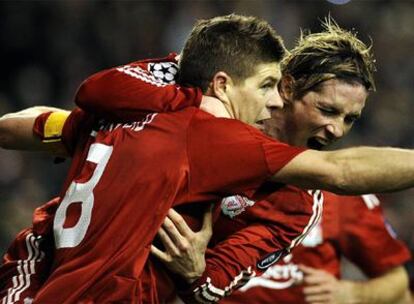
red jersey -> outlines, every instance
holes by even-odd
[[[269,183],[262,187],[251,200],[244,197],[234,196],[224,198],[216,208],[214,214],[213,236],[205,256],[206,260],[206,268],[201,278],[196,281],[190,286],[179,283],[183,281],[179,276],[166,272],[165,267],[156,267],[157,275],[157,288],[160,301],[174,298],[177,291],[185,302],[192,303],[197,302],[204,303],[216,302],[244,284],[251,278],[262,273],[279,259],[288,253],[293,247],[298,245],[320,218],[322,211],[323,198],[319,191],[307,192],[292,186],[276,186]],[[199,229],[203,209],[177,209],[193,229]]]
[[[35,298],[37,303],[82,301],[87,302],[117,301],[141,302],[142,289],[139,280],[152,241],[169,208],[174,205],[209,200],[234,193],[250,196],[262,182],[281,168],[302,150],[273,141],[254,129],[238,121],[216,118],[195,108],[188,108],[174,113],[149,114],[143,121],[120,124],[100,122],[93,131],[92,126],[96,121],[80,111],[75,111],[65,125],[63,136],[69,151],[73,151],[73,161],[60,204],[54,220],[56,250],[51,275]],[[133,79],[158,87],[140,76],[136,78]]]
[[[272,248],[276,250],[281,249],[294,244],[291,240],[296,237],[297,238],[303,231],[304,226],[306,229],[307,223],[308,223],[310,218],[309,213],[309,209],[308,208],[306,215],[303,213],[300,215],[304,215],[301,219],[300,224],[291,229],[286,229],[287,234],[282,237],[283,233],[279,233],[280,239],[279,243],[274,241],[276,240],[272,240],[267,243],[273,245],[273,247],[268,247],[268,251],[271,248]],[[69,136],[66,136],[65,141],[69,150],[73,151],[74,147],[76,147],[77,142],[75,139],[80,136],[81,140],[78,141],[83,144],[87,141],[91,140],[90,139],[86,139],[84,135],[82,140],[82,137],[80,133],[79,135],[79,128],[76,123],[68,123],[69,126],[68,126],[64,128],[68,131],[64,132]],[[131,281],[126,280],[122,280],[119,276],[115,278],[115,284],[119,284],[115,285],[117,289],[117,292],[114,291],[115,288],[111,290],[112,289],[105,288],[105,291],[98,296],[102,297],[97,299],[101,299],[107,301],[111,299],[115,299],[113,298],[125,295],[125,291],[121,288],[118,288],[118,285],[124,287],[129,285],[124,283],[129,283],[130,281],[129,286],[133,285]],[[104,132],[105,131],[116,129],[137,129],[141,132],[141,129],[145,123],[145,122],[141,124],[137,123],[127,124],[122,124],[116,125],[114,124],[110,125],[105,126],[107,127],[101,126],[101,128]],[[108,75],[112,75],[111,77],[118,74],[123,75],[128,75],[127,79],[129,80],[129,77],[131,77],[139,80],[139,76],[138,78],[134,77],[137,75],[132,76],[127,73],[124,73],[126,69],[120,69],[123,71],[117,71],[111,70],[108,72],[100,73],[99,72],[98,77],[100,80],[105,79]],[[72,209],[77,207],[76,206],[76,204],[70,204],[70,201],[69,204],[66,208],[68,211],[67,213],[69,214],[68,219],[66,219],[64,224],[63,222],[63,226],[67,225],[68,226],[73,225],[74,222],[77,226],[76,222],[77,218],[80,218],[81,220],[81,216],[78,215],[80,214],[76,214],[76,210],[75,208],[74,214],[75,212],[74,219],[70,220],[69,221],[69,217],[73,214],[70,214],[69,209],[70,205],[74,205]],[[188,195],[186,199],[190,199],[195,200],[200,199],[202,200],[208,197],[208,198],[212,197],[211,194],[205,194],[201,195],[197,194],[192,197]],[[205,155],[201,155],[201,151],[208,151],[208,149],[205,149],[201,148],[199,157],[195,163],[196,166],[198,161],[199,162],[205,161],[205,156],[208,158],[215,155],[213,154],[212,153]],[[213,187],[213,188],[217,186],[218,181],[210,180],[204,180],[203,183],[208,185],[207,186],[208,187]],[[134,286],[141,286],[143,291],[146,287],[145,286],[150,280],[146,280],[141,278],[142,280],[138,283],[140,284],[134,284]],[[72,115],[71,120],[74,121],[81,119],[79,118],[84,118],[85,115],[79,112],[78,115]],[[205,122],[207,121],[203,121],[201,128],[201,130],[206,130],[212,128]],[[230,272],[227,277],[223,278],[223,282],[227,282],[224,280],[233,279],[236,277]],[[238,189],[236,190],[229,190],[229,192],[236,192],[243,193],[243,190],[239,191],[240,184],[237,187],[232,189]],[[261,251],[257,251],[262,255],[258,255],[257,258],[259,258],[264,255],[262,253],[270,252],[266,251],[263,247]],[[209,174],[203,170],[201,177],[198,178],[202,180]],[[83,93],[87,92],[91,93],[91,90],[85,90],[85,86],[82,86],[80,92],[84,92]],[[46,284],[46,287],[42,290],[47,290],[48,286],[53,279],[53,274],[52,277]],[[225,180],[232,180],[234,177],[226,175],[224,179]],[[86,82],[87,86],[86,87],[90,86],[90,84],[94,85],[94,81],[88,81]],[[131,110],[127,110],[129,114],[130,112],[135,116],[138,112],[134,110],[131,112]],[[282,219],[281,214],[284,212],[280,212],[276,217],[280,220]],[[72,168],[76,167],[76,163],[80,162],[78,161],[75,156],[74,164],[75,162],[75,167],[73,164]],[[209,167],[212,169],[217,171],[211,171],[211,175],[215,175],[213,173],[218,171],[217,169]],[[241,274],[239,273],[237,268],[234,268],[232,273],[237,272],[237,274]],[[268,236],[269,234],[269,229],[265,228],[263,231],[267,233]],[[195,188],[198,189],[202,189],[202,187],[207,187],[205,186],[207,185],[202,185]],[[206,145],[210,148],[220,148],[213,145],[212,147],[208,144]],[[53,286],[59,286],[59,284],[57,283],[53,283],[51,288],[53,288]],[[156,298],[151,298],[150,302],[155,302]],[[150,274],[154,274],[154,271],[151,271],[151,266],[149,269]],[[248,191],[244,194],[246,194],[252,190],[248,186]],[[250,270],[249,271],[249,275],[251,275],[255,273]],[[300,150],[291,148],[298,153],[300,152]],[[85,269],[85,273],[89,271],[94,269]],[[161,110],[165,109],[163,105],[162,106],[161,104],[160,109]],[[110,81],[109,83],[108,81],[108,86],[114,83]],[[311,205],[304,204],[305,208],[304,209]],[[178,199],[177,202],[180,202],[178,198],[179,198],[179,195],[175,198]],[[89,122],[87,123],[90,124],[90,119],[85,119]],[[93,294],[93,291],[88,291],[88,293]],[[200,147],[203,147],[204,140],[202,140],[203,142]],[[100,285],[102,286],[102,281],[105,281],[101,279]],[[263,149],[266,151],[266,149],[273,148],[269,147]],[[176,108],[181,104],[177,102],[177,106]],[[197,147],[199,143],[195,140]],[[257,231],[259,231],[260,230],[256,229],[256,235],[258,234]],[[77,174],[75,173],[77,172],[73,173],[71,169],[71,174]],[[67,227],[63,227],[63,230],[67,229]],[[96,297],[97,296],[93,296],[93,299],[96,299]],[[230,167],[234,166],[233,167],[235,168],[237,166],[232,165]],[[225,193],[226,189],[224,187],[224,192],[222,193]],[[156,95],[152,95],[153,99]],[[176,95],[171,95],[175,98]],[[231,140],[228,143],[232,144]],[[236,186],[232,184],[231,187],[232,187]],[[256,261],[253,259],[249,260],[252,261]],[[140,291],[135,292],[140,294]],[[223,120],[229,122],[231,122],[228,120]],[[255,137],[259,134],[257,134],[253,136]],[[212,182],[211,183],[211,184],[207,182],[208,181]],[[297,239],[294,241],[296,242],[299,240]],[[257,131],[253,131],[254,134]],[[76,133],[76,136],[72,135]],[[81,154],[84,156],[85,158],[85,154]],[[279,231],[283,231],[279,228]],[[274,237],[273,235],[273,239],[277,239]],[[208,275],[206,278],[210,278]],[[234,283],[232,287],[235,287]],[[106,291],[106,295],[104,297],[104,295]],[[76,299],[76,296],[72,297]],[[124,91],[120,90],[125,93],[125,89]],[[174,90],[172,91],[176,90],[178,89],[172,89]],[[148,92],[144,90],[143,92]],[[145,255],[145,257],[147,253],[146,251]],[[117,265],[113,267],[118,267]],[[171,87],[168,88],[171,90]],[[69,222],[68,225],[66,222]],[[42,292],[39,294],[42,295]],[[154,94],[154,92],[150,93]],[[197,128],[193,129],[197,130]],[[199,168],[197,167],[195,166],[195,168]],[[225,168],[225,166],[221,167]],[[92,177],[93,179],[93,175],[92,173]],[[80,220],[78,219],[78,223]],[[116,280],[117,278],[118,280],[117,282]],[[224,285],[222,286],[226,286],[228,285]],[[126,111],[124,114],[127,113]],[[250,183],[251,181],[247,182]],[[223,140],[223,138],[220,139]],[[278,230],[277,227],[276,230]],[[217,285],[220,286],[220,284]],[[130,296],[133,297],[133,295]],[[132,70],[127,70],[130,71]],[[156,128],[159,126],[155,127]],[[203,138],[198,138],[201,139]],[[76,157],[76,152],[75,155]],[[131,256],[130,259],[131,261]],[[123,258],[118,258],[121,259]]]
[[[317,223],[322,211],[322,198],[318,192],[307,192],[291,186],[282,187],[269,195],[268,190],[276,188],[272,187],[262,187],[254,197],[257,201],[235,196],[224,198],[215,210],[213,238],[206,255],[206,269],[203,276],[190,287],[180,291],[187,303],[206,302],[208,298],[217,301],[245,283],[252,277],[259,275],[268,267],[300,242],[313,225]],[[25,229],[15,240],[5,256],[0,271],[0,280],[7,283],[0,291],[0,298],[4,298],[5,303],[25,303],[25,300],[32,299],[48,277],[53,260],[53,216],[59,201],[55,199],[37,210],[34,215],[33,229]],[[142,301],[148,303],[169,302],[174,298],[182,280],[177,276],[169,273],[161,263],[151,258],[146,263],[139,282],[143,288]],[[197,204],[181,205],[176,208],[184,217],[192,229],[199,230],[204,209]],[[27,238],[36,239],[35,250]],[[32,267],[23,267],[28,264]]]
[[[276,191],[273,185],[264,185],[256,195],[257,202],[243,213],[232,218],[227,211],[227,199],[222,200],[220,217],[214,224],[214,231],[212,240],[206,253],[206,270],[200,280],[194,282],[192,292],[200,302],[205,303],[215,302],[229,295],[236,289],[243,285],[252,278],[260,275],[299,244],[318,222],[322,214],[323,197],[319,191],[305,191],[292,186],[284,186]],[[191,299],[185,293],[181,295],[191,304]]]
[[[308,235],[304,241],[279,263],[271,267],[260,277],[254,278],[239,290],[221,302],[224,303],[306,303],[303,296],[302,286],[294,284],[301,281],[303,275],[298,269],[298,265],[301,264],[324,270],[340,278],[340,257],[344,256],[354,263],[369,277],[376,277],[395,267],[400,266],[410,259],[410,254],[407,248],[401,241],[397,240],[384,219],[378,198],[373,195],[366,195],[359,197],[336,196],[325,192],[325,202],[321,224]]]
[[[141,94],[140,85],[142,70],[159,70],[152,73],[156,79],[168,79],[169,83],[174,83],[174,73],[170,73],[168,65],[175,63],[167,62],[160,62],[154,65],[149,61],[130,64],[124,67],[109,70],[98,73],[87,80],[81,87],[78,92],[76,100],[78,105],[85,109],[111,118],[124,119],[133,119],[139,117],[142,110],[146,110],[149,108],[143,108],[143,102],[137,96]],[[278,246],[271,247],[280,249],[286,248],[286,239],[292,241],[292,235],[299,236],[298,228],[303,229],[304,225],[302,220],[301,225],[292,228],[290,238],[286,237],[284,246],[280,240]],[[228,288],[232,289],[237,285],[233,282],[232,288],[223,284],[217,285],[224,289]],[[272,235],[267,228],[262,227],[266,235],[265,239]],[[243,270],[243,273],[251,276],[254,272],[250,269]],[[306,219],[307,224],[309,221],[309,212],[301,220]],[[251,261],[257,260],[260,256],[252,255]],[[269,252],[270,246],[267,251],[263,248],[262,253]],[[241,277],[240,271],[236,276]],[[281,232],[272,236],[276,235],[281,236]],[[171,60],[170,57],[164,60]],[[161,68],[164,72],[159,72]],[[226,294],[230,291],[226,289]],[[228,276],[233,279],[236,277]],[[132,69],[135,71],[131,74]],[[240,270],[237,266],[235,269]],[[222,234],[227,236],[230,234]]]

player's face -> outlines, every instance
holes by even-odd
[[[368,94],[363,85],[357,84],[351,84],[335,79],[324,81],[319,91],[311,91],[307,93],[300,99],[287,103],[282,113],[276,113],[275,119],[281,118],[283,125],[277,123],[277,120],[274,125],[267,125],[271,135],[277,135],[281,139],[293,145],[307,147],[319,150],[341,138],[349,132],[355,121],[359,118],[364,107]],[[274,130],[276,125],[279,130]]]
[[[283,108],[283,101],[279,94],[278,87],[278,83],[281,77],[280,66],[278,63],[265,63],[258,65],[254,74],[238,84],[230,84],[227,89],[226,93],[229,101],[228,106],[228,110],[233,117],[262,129],[263,129],[263,121],[271,117],[270,110],[272,108]]]

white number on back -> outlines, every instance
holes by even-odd
[[[81,183],[72,182],[56,212],[54,223],[54,232],[56,248],[69,248],[76,247],[84,238],[90,223],[94,201],[93,191],[100,179],[108,162],[113,150],[112,146],[101,144],[92,144],[88,154],[87,161],[94,163],[97,165],[89,181]],[[81,203],[81,213],[78,221],[75,226],[68,228],[64,228],[63,226],[65,222],[67,210],[72,203]]]

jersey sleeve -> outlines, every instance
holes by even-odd
[[[205,120],[199,119],[190,125],[188,139],[188,151],[190,162],[190,190],[196,197],[191,197],[192,200],[197,200],[198,193],[215,192],[225,196],[236,193],[250,196],[261,184],[272,176],[292,159],[304,150],[303,148],[293,147],[277,141],[266,136],[254,128],[234,119],[206,118]]]
[[[182,87],[174,83],[175,77],[178,70],[173,54],[165,58],[133,62],[129,64],[122,66],[105,70],[93,75],[84,81],[79,88],[75,98],[75,103],[81,108],[88,112],[96,114],[107,119],[126,120],[140,120],[150,112],[161,112],[176,111],[191,106],[199,107],[202,96],[201,89],[195,88]]]
[[[374,195],[364,195],[359,197],[341,197],[340,207],[341,221],[341,236],[339,242],[341,249],[345,256],[358,266],[365,274],[371,277],[378,276],[395,267],[402,265],[410,259],[410,253],[407,247],[402,241],[398,240],[389,223],[385,220],[379,199]]]
[[[206,252],[206,269],[202,277],[198,280],[185,292],[179,295],[189,303],[197,302],[204,303],[216,302],[224,297],[230,295],[233,291],[247,283],[253,276],[260,275],[268,268],[289,252],[294,246],[298,245],[301,241],[319,220],[322,211],[323,197],[318,193],[307,192],[293,187],[286,187],[270,195],[267,200],[260,201],[248,209],[241,217],[246,227],[235,233]],[[231,220],[221,219],[221,226],[238,225]]]

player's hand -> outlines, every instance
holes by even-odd
[[[298,268],[303,272],[304,276],[303,280],[304,286],[303,290],[305,299],[307,303],[318,304],[338,304],[353,303],[352,286],[352,282],[338,280],[335,276],[325,271],[302,265]]]
[[[200,105],[200,109],[209,113],[215,116],[216,117],[227,118],[231,118],[230,114],[229,113],[223,103],[217,98],[209,96],[203,95],[202,100]]]
[[[180,214],[179,214],[171,208],[161,228],[159,229],[158,234],[165,248],[165,252],[152,245],[151,248],[151,253],[159,259],[173,272],[181,275],[189,284],[200,278],[206,267],[205,260],[205,252],[212,234],[212,210],[210,207],[204,216],[202,229],[198,232],[193,232],[188,226]]]

